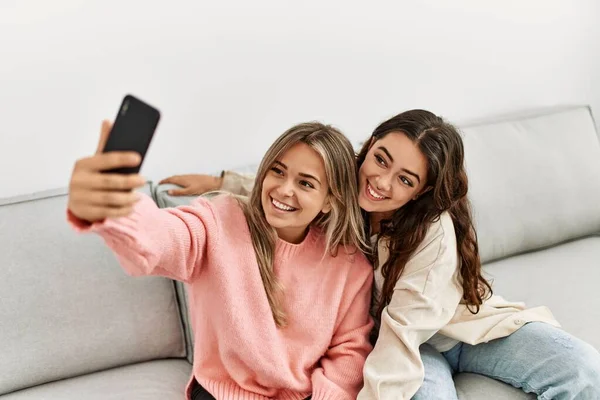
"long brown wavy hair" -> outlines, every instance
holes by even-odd
[[[464,164],[464,148],[462,139],[456,128],[440,117],[428,111],[416,109],[404,112],[380,124],[373,133],[370,140],[365,143],[357,157],[358,168],[362,165],[371,146],[378,140],[393,132],[403,133],[417,145],[428,161],[427,182],[426,187],[433,188],[395,211],[390,219],[382,220],[378,238],[388,238],[390,255],[387,261],[381,266],[384,282],[379,299],[377,315],[380,315],[386,305],[390,302],[396,283],[400,277],[409,259],[423,240],[431,224],[439,219],[442,213],[448,212],[453,220],[457,245],[460,276],[463,289],[463,299],[472,313],[476,313],[487,296],[492,294],[491,286],[482,275],[476,231],[473,224],[470,202],[467,197],[468,187],[468,180]]]

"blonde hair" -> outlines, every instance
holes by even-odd
[[[329,253],[335,257],[339,246],[343,246],[346,251],[354,252],[359,251],[367,252],[370,247],[365,240],[365,231],[363,219],[358,202],[357,173],[355,154],[349,140],[338,130],[328,125],[316,122],[297,124],[285,132],[272,144],[261,161],[249,199],[241,203],[246,217],[262,280],[275,322],[277,326],[286,326],[286,317],[281,302],[280,296],[283,291],[276,279],[273,269],[274,258],[277,235],[274,229],[267,222],[262,205],[261,197],[263,181],[277,159],[295,144],[302,143],[308,145],[320,155],[324,163],[329,192],[328,197],[331,209],[328,213],[320,213],[310,224],[323,232],[326,240],[325,254]]]

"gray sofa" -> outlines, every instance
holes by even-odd
[[[76,235],[68,226],[65,219],[66,196],[64,189],[0,200],[0,396],[2,400],[62,399],[115,400],[136,399],[159,400],[181,399],[191,372],[191,338],[187,323],[186,297],[181,284],[155,277],[133,278],[126,275],[98,237]],[[488,277],[493,278],[495,291],[508,299],[549,306],[565,329],[600,349],[600,300],[596,288],[600,279],[600,144],[589,107],[569,107],[463,126],[472,198],[484,266]],[[532,397],[507,385],[477,375],[463,374],[455,377],[460,399],[515,399]],[[187,203],[191,198],[172,198],[164,192],[169,188],[149,183],[144,189],[163,207]]]

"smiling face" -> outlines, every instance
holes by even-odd
[[[364,161],[359,170],[359,203],[361,208],[370,213],[377,213],[386,218],[390,215],[423,192],[426,187],[427,178],[427,159],[416,144],[412,141],[402,132],[390,132],[380,139],[372,142]]]
[[[262,182],[261,201],[267,222],[276,230],[279,238],[288,242],[297,243],[303,239],[310,224],[321,212],[328,213],[330,209],[328,198],[329,190],[323,160],[317,152],[305,143],[297,143],[275,160]]]

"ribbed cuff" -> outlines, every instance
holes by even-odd
[[[87,221],[85,221],[77,217],[68,209],[67,209],[66,213],[67,217],[67,221],[73,229],[77,232],[86,232],[90,231],[93,224]]]
[[[214,398],[221,400],[269,400],[270,397],[264,396],[244,390],[232,381],[204,381],[200,379],[201,383],[200,383]],[[283,390],[278,392],[274,398],[281,400],[302,400],[310,396],[310,393],[302,393],[289,390]],[[334,400],[337,400],[337,398],[330,397]]]
[[[345,392],[338,389],[329,388],[323,387],[315,387],[311,399],[314,400],[351,400],[351,397]]]

